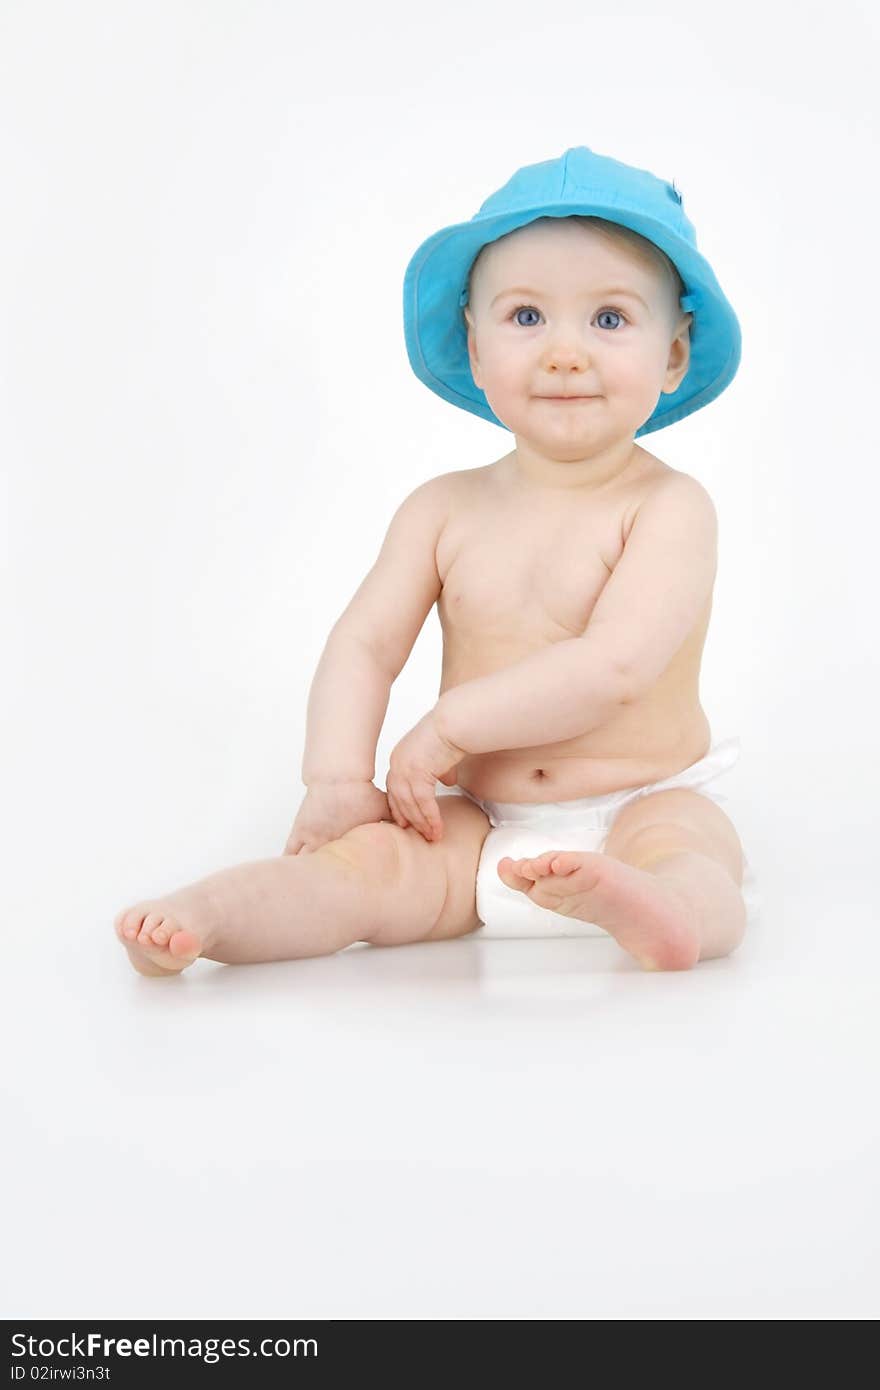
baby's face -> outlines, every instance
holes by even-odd
[[[552,219],[526,225],[485,248],[472,274],[469,303],[465,308],[471,371],[497,417],[520,439],[545,458],[563,461],[589,457],[634,434],[651,415],[662,392],[673,392],[685,376],[689,360],[688,324],[691,316],[682,314],[672,276],[663,268],[574,221]],[[560,402],[551,398],[565,394],[590,398]]]

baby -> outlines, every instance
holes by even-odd
[[[200,956],[230,964],[329,954],[358,941],[384,946],[467,935],[609,935],[645,969],[680,970],[733,951],[746,931],[748,865],[735,827],[706,785],[735,760],[737,739],[715,746],[699,697],[700,663],[709,621],[717,560],[717,513],[703,485],[636,444],[637,436],[682,418],[717,396],[734,376],[741,352],[738,323],[696,241],[675,186],[580,146],[554,160],[521,169],[468,221],[429,237],[409,263],[404,286],[406,344],[415,373],[443,398],[510,430],[515,447],[488,466],[449,472],[416,487],[393,516],[378,559],[330,633],[310,691],[302,780],[307,789],[282,856],[225,869],[166,897],[143,901],[119,913],[114,928],[136,970],[155,977],[178,973]],[[444,636],[438,703],[395,745],[383,791],[374,784],[375,751],[393,684],[436,602]]]

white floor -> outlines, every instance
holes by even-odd
[[[243,968],[201,962],[176,981],[137,977],[112,938],[111,902],[98,904],[61,869],[10,910],[11,959],[4,983],[8,1065],[4,1315],[8,1317],[260,1318],[874,1319],[880,1311],[880,1242],[878,1238],[877,977],[880,960],[875,912],[857,884],[844,914],[810,891],[777,893],[763,870],[764,922],[733,957],[680,974],[642,974],[609,940],[461,941],[381,950],[359,945],[335,957]]]

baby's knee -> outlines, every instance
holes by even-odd
[[[393,822],[369,822],[354,827],[339,838],[324,845],[318,852],[326,851],[373,877],[381,877],[384,881],[396,879],[400,872],[400,854],[399,837],[407,833]]]

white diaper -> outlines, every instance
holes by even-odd
[[[627,788],[606,794],[556,803],[504,803],[481,800],[463,788],[437,784],[438,799],[445,795],[463,795],[480,806],[492,824],[483,844],[476,880],[476,912],[483,924],[471,937],[608,937],[608,933],[596,924],[571,919],[531,901],[525,894],[508,887],[497,874],[497,863],[503,858],[535,857],[551,849],[601,852],[618,811],[629,802],[650,793],[678,787],[691,788],[720,804],[729,798],[706,785],[734,766],[740,755],[740,739],[734,737],[712,745],[705,758],[667,779],[640,787]],[[750,925],[758,918],[760,902],[756,878],[746,859],[742,889]]]

